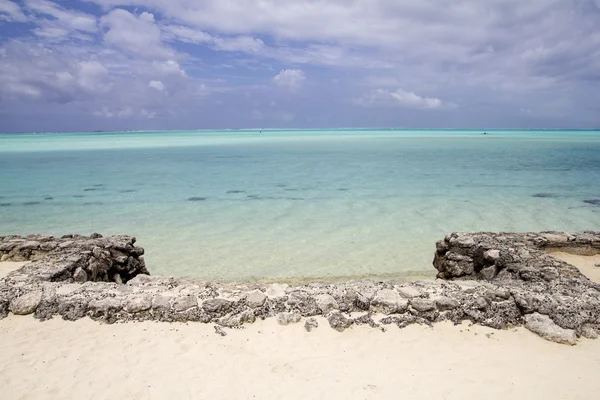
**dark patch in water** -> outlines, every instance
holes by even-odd
[[[47,197],[45,197],[44,200],[53,200],[54,198],[49,196]]]
[[[247,195],[247,198],[252,199],[256,199],[260,196],[256,195]]]
[[[32,201],[30,202],[24,202],[23,205],[27,206],[34,205],[38,205],[41,203],[37,201]]]
[[[283,184],[279,183],[281,184],[277,184],[274,186],[278,187],[283,188],[287,186],[286,184]]]
[[[539,198],[554,198],[558,197],[557,195],[550,193],[536,193],[532,195],[532,197]]]
[[[192,197],[188,198],[188,201],[205,201],[206,199],[206,197]]]
[[[293,188],[287,188],[283,190],[287,191],[298,191],[301,189]]]
[[[87,206],[94,205],[102,205],[105,203],[99,202],[87,202],[83,203],[83,205]]]
[[[600,199],[591,199],[589,200],[583,200],[583,202],[589,204],[596,205],[600,206]]]
[[[105,187],[105,184],[94,184],[96,185],[92,185],[95,187]]]
[[[10,203],[0,203],[0,206],[4,207],[9,206],[12,204]]]
[[[118,192],[120,193],[130,193],[137,192],[137,190],[133,189],[125,189],[127,190],[122,190]]]
[[[229,190],[225,193],[230,194],[238,194],[245,193],[245,191],[243,190]]]
[[[339,188],[336,190],[341,191],[347,191],[350,189],[344,188]]]
[[[270,196],[266,196],[262,197],[251,195],[253,196],[247,196],[248,200],[290,200],[294,201],[305,200],[305,198],[295,197],[286,197]]]
[[[84,189],[84,192],[94,191],[98,190],[95,188],[88,188]]]
[[[86,196],[83,195],[73,195],[74,198],[82,198]]]

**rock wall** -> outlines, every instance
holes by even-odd
[[[64,238],[51,240],[78,242],[49,252],[41,258],[0,280],[0,318],[9,314],[32,314],[42,320],[58,316],[72,321],[86,316],[106,322],[151,320],[164,321],[196,321],[215,324],[216,334],[226,335],[221,327],[239,327],[260,318],[274,317],[282,325],[297,323],[305,319],[305,328],[310,331],[319,325],[314,316],[325,316],[332,328],[341,331],[354,324],[366,324],[383,330],[389,325],[404,327],[412,323],[427,324],[448,320],[458,323],[465,320],[499,329],[522,325],[550,340],[573,345],[579,336],[594,337],[600,332],[600,285],[593,283],[572,266],[547,255],[542,249],[564,242],[554,237],[565,237],[576,246],[596,246],[600,235],[595,232],[563,236],[546,234],[453,233],[438,244],[434,263],[442,279],[399,284],[392,282],[356,281],[335,284],[315,283],[300,285],[247,283],[239,284],[219,284],[197,280],[149,276],[143,267],[129,273],[130,257],[143,265],[142,250],[134,246],[134,239],[124,236],[105,238]],[[111,259],[112,267],[102,269],[100,282],[91,282],[94,268],[88,266]],[[79,267],[89,274],[87,282],[77,284],[76,273]],[[105,281],[114,270],[125,284]]]

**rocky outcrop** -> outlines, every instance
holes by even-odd
[[[149,275],[143,258],[144,248],[135,246],[136,238],[127,236],[114,236],[105,238],[99,234],[93,234],[89,237],[77,235],[66,235],[59,238],[43,235],[30,235],[26,237],[14,236],[0,236],[0,261],[34,261],[21,270],[22,279],[37,279],[45,281],[62,281],[82,283],[90,281],[94,282],[98,281],[124,283],[139,274]]]
[[[551,257],[545,252],[548,248],[573,246],[579,252],[597,251],[600,234],[587,232],[582,234],[534,233],[518,234],[485,233],[453,234],[438,242],[434,264],[442,279],[409,283],[379,282],[370,280],[298,285],[250,283],[219,284],[192,279],[149,276],[142,260],[143,249],[134,246],[135,239],[125,236],[107,237],[68,237],[59,239],[2,237],[4,256],[24,257],[19,243],[38,241],[38,248],[31,244],[24,247],[37,251],[28,254],[36,260],[0,280],[0,319],[8,313],[31,314],[42,320],[58,316],[70,320],[88,317],[109,323],[120,321],[194,321],[214,324],[218,327],[236,328],[271,316],[283,325],[295,324],[306,318],[305,328],[309,331],[319,325],[311,317],[324,315],[332,328],[341,331],[355,324],[384,329],[385,325],[430,324],[447,320],[459,323],[464,320],[499,329],[522,325],[548,339],[571,344],[578,336],[595,337],[600,331],[600,286],[586,278],[575,267]],[[41,242],[57,245],[41,255]]]

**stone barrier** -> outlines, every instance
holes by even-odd
[[[560,247],[591,254],[600,248],[600,232],[570,234],[554,233],[454,233],[437,243],[434,263],[440,279],[407,283],[365,280],[336,283],[317,282],[302,285],[247,283],[220,284],[193,279],[150,276],[143,261],[143,248],[133,246],[136,239],[126,236],[102,237],[98,235],[86,237],[72,235],[57,239],[45,236],[29,236],[25,238],[10,236],[0,238],[0,253],[5,260],[35,260],[0,280],[0,318],[9,314],[31,314],[42,321],[57,315],[67,320],[88,317],[108,323],[151,320],[174,322],[196,321],[216,324],[216,334],[226,334],[221,327],[236,328],[259,319],[274,317],[282,325],[296,324],[304,320],[308,332],[319,326],[313,316],[325,316],[331,328],[342,331],[353,325],[366,325],[385,330],[390,324],[402,327],[415,323],[428,325],[447,320],[457,323],[466,321],[498,329],[523,325],[546,339],[574,345],[580,336],[595,338],[600,331],[600,285],[589,280],[575,267],[550,256],[545,250]]]

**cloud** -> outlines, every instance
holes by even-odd
[[[290,90],[294,90],[299,89],[301,85],[306,79],[305,73],[301,70],[297,69],[286,69],[281,71],[273,78],[273,82],[279,87],[285,88]]]
[[[244,1],[198,0],[88,0],[84,2],[39,0],[0,0],[0,112],[1,130],[42,124],[36,115],[48,113],[46,120],[61,126],[65,113],[78,116],[84,129],[85,119],[96,113],[111,115],[112,127],[150,126],[179,128],[186,120],[190,127],[252,125],[260,111],[262,127],[281,123],[284,110],[293,110],[294,117],[287,126],[391,125],[426,126],[460,121],[461,127],[488,124],[523,126],[556,126],[599,127],[600,116],[595,93],[600,81],[600,33],[597,28],[600,11],[598,0],[513,0],[465,1],[357,0],[250,0]],[[279,89],[294,92],[302,88],[302,96],[284,96]],[[240,111],[234,117],[222,111],[234,108]],[[415,114],[414,109],[444,111]],[[117,117],[130,107],[129,117]]]
[[[159,91],[163,91],[164,89],[164,85],[161,81],[153,80],[149,82],[149,87],[153,88]]]
[[[27,18],[22,11],[19,5],[9,0],[0,0],[0,21],[4,20],[5,21],[26,22]]]
[[[139,15],[135,15],[123,9],[115,9],[101,19],[101,24],[109,29],[104,35],[104,39],[106,43],[119,49],[131,55],[139,56],[149,58],[162,59],[174,57],[174,52],[162,43],[160,28],[155,24],[155,20],[153,14],[147,12],[143,12]]]
[[[28,10],[36,16],[38,27],[34,29],[34,33],[39,36],[48,38],[57,39],[67,38],[69,36],[82,39],[89,39],[89,34],[93,34],[98,31],[97,20],[95,16],[83,12],[66,9],[56,3],[46,0],[26,0],[25,5]]]
[[[432,97],[423,97],[418,95],[413,92],[409,92],[402,89],[398,89],[393,92],[383,89],[377,89],[368,95],[357,99],[355,103],[359,105],[367,107],[386,106],[396,106],[405,108],[420,109],[430,109],[430,110],[446,108],[453,108],[457,106],[452,103],[442,102],[440,99]]]

